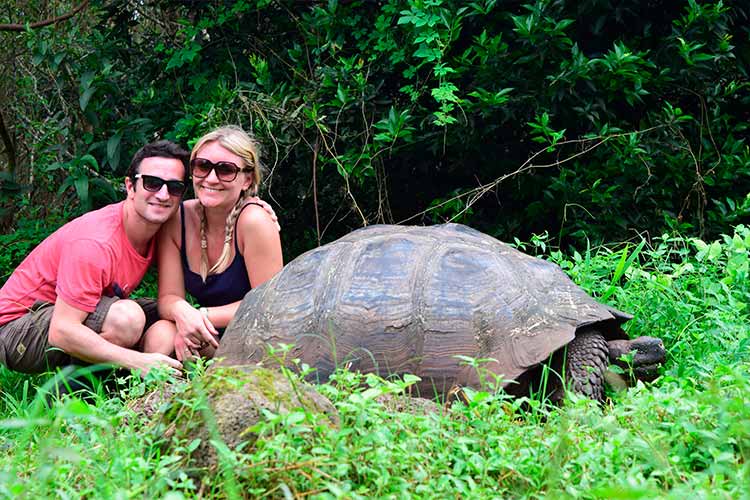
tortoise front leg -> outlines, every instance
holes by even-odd
[[[604,399],[604,374],[608,364],[608,346],[604,335],[594,329],[576,333],[576,337],[567,345],[566,350],[564,375],[565,379],[565,387],[568,391],[572,391],[600,402]],[[552,396],[553,401],[562,399],[562,388],[559,388]]]

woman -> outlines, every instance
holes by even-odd
[[[256,197],[261,179],[261,167],[257,143],[238,127],[228,126],[214,130],[199,139],[192,151],[190,165],[196,199],[184,201],[178,214],[163,226],[158,239],[158,307],[162,319],[149,328],[144,337],[143,348],[145,352],[175,353],[180,361],[197,355],[211,356],[218,345],[218,337],[237,311],[241,300],[247,292],[268,280],[282,268],[283,262],[278,225]],[[187,290],[201,306],[197,308],[185,300]]]

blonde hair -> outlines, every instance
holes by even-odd
[[[190,159],[194,159],[200,149],[208,143],[216,142],[229,151],[242,158],[244,165],[240,166],[241,170],[252,176],[252,183],[248,189],[241,192],[240,196],[227,217],[225,228],[224,246],[217,262],[208,270],[208,262],[205,209],[201,204],[200,215],[200,231],[201,251],[200,274],[204,283],[208,275],[222,273],[230,264],[231,244],[237,219],[247,199],[257,195],[262,176],[263,167],[260,160],[260,147],[257,141],[238,126],[230,125],[218,128],[202,136],[196,143],[191,152]]]

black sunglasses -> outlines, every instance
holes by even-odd
[[[226,161],[221,161],[214,163],[209,160],[202,158],[195,158],[191,160],[190,164],[193,177],[200,178],[204,178],[208,176],[212,170],[214,170],[219,180],[226,182],[234,181],[240,171],[251,171],[253,168],[240,168],[235,163]]]
[[[159,177],[145,174],[137,174],[132,177],[137,180],[138,178],[142,179],[142,183],[145,190],[151,192],[157,192],[166,184],[169,195],[174,196],[182,196],[186,190],[186,186],[183,181],[175,180],[165,180]]]

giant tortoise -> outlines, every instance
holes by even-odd
[[[635,349],[636,373],[654,374],[654,367],[665,358],[661,340],[646,336],[631,341],[620,326],[632,316],[595,301],[571,281],[557,265],[525,254],[485,234],[457,223],[429,227],[378,225],[357,230],[340,239],[299,256],[266,284],[246,294],[215,355],[223,365],[242,365],[264,361],[269,345],[294,344],[286,359],[298,359],[314,368],[317,378],[325,380],[336,368],[347,365],[362,372],[376,372],[383,376],[410,373],[420,377],[420,396],[442,396],[455,386],[479,387],[492,381],[466,359],[484,360],[481,366],[498,377],[507,390],[525,391],[539,374],[541,364],[555,353],[565,353],[551,373],[562,373],[571,389],[595,399],[603,399],[604,375],[609,360]]]

